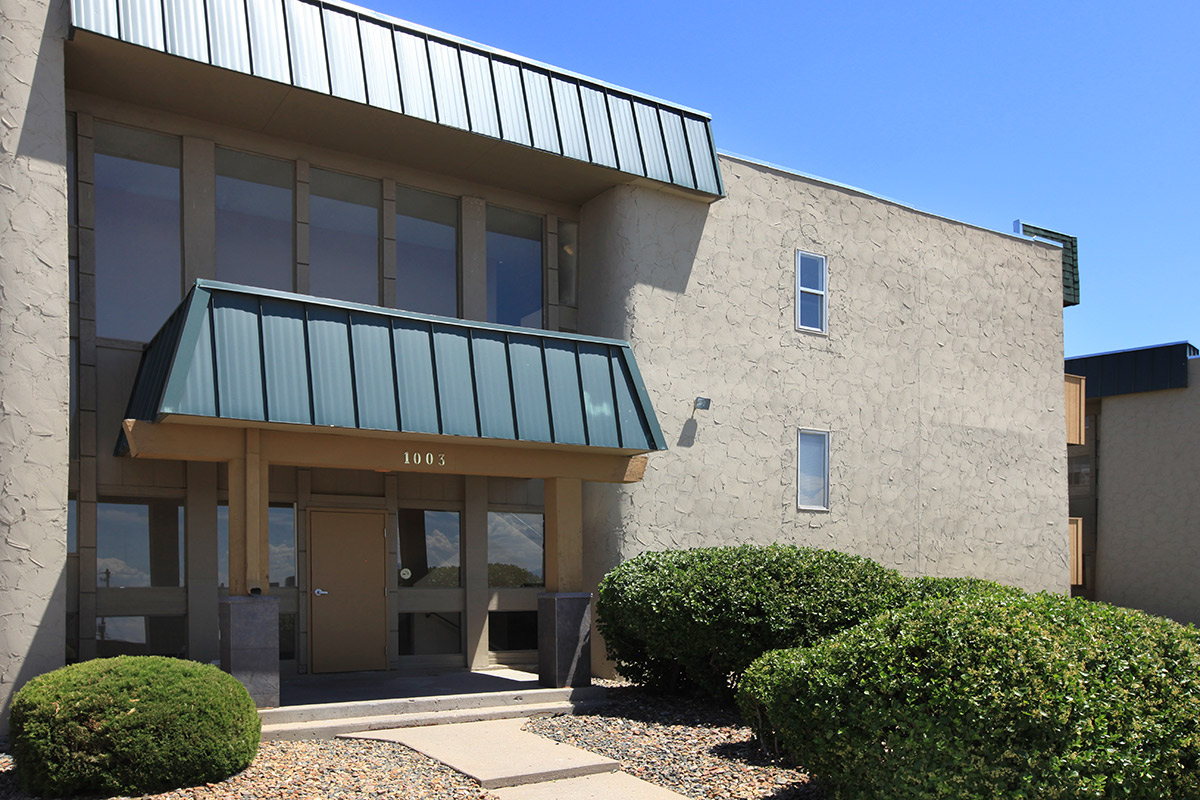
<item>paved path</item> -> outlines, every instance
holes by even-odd
[[[521,730],[527,719],[522,718],[382,730],[342,735],[346,737],[399,742],[439,761],[471,777],[503,800],[609,800],[614,797],[635,800],[682,800],[683,796],[619,771],[619,762]]]

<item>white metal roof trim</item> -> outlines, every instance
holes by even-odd
[[[381,108],[711,194],[723,193],[708,115],[425,28],[330,0],[208,0],[203,5],[186,0],[72,0],[72,23],[78,28],[177,56]]]

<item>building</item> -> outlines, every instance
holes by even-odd
[[[1200,439],[1200,352],[1187,341],[1066,359],[1066,372],[1086,379],[1086,417],[1084,442],[1068,448],[1070,516],[1079,521],[1082,574],[1072,592],[1089,598],[1172,618],[1183,623],[1200,624],[1200,590],[1195,577],[1200,573],[1200,498],[1194,490]]]
[[[0,171],[0,347],[1,603],[5,621],[1,702],[24,680],[64,661],[131,651],[247,664],[255,697],[269,698],[281,672],[485,666],[534,658],[537,593],[587,591],[616,562],[646,549],[779,540],[861,553],[912,574],[977,575],[1037,589],[1066,589],[1062,308],[1077,271],[1060,245],[962,224],[837,184],[716,151],[705,114],[332,1],[32,0],[1,11],[12,39],[0,85],[7,106]]]

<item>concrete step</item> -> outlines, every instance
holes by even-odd
[[[486,789],[536,784],[617,771],[619,763],[611,759],[522,730],[526,718],[516,718],[419,728],[395,729],[353,734],[351,738],[359,738],[398,742],[425,754],[476,780]]]
[[[295,706],[259,710],[263,740],[331,738],[343,733],[466,722],[571,713],[580,707],[597,705],[603,701],[604,691],[600,686],[574,689],[537,689],[521,691],[437,696]]]

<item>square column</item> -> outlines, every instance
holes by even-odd
[[[232,596],[221,600],[219,608],[221,640],[220,645],[220,667],[243,683],[257,707],[277,707],[280,701],[279,652],[279,619],[278,598],[271,596]]]

